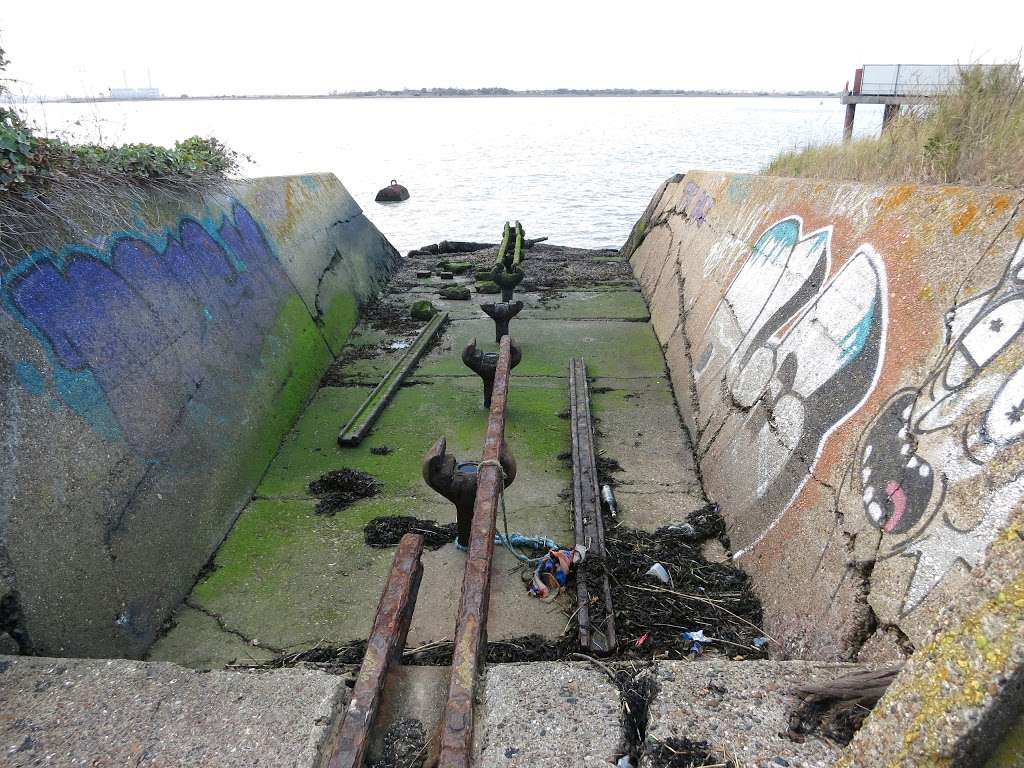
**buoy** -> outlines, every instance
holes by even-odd
[[[399,202],[409,199],[410,196],[407,188],[400,184],[394,179],[392,179],[389,186],[382,189],[378,192],[375,198],[375,202]]]

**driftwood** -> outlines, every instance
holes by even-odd
[[[872,706],[885,692],[903,665],[895,665],[877,670],[858,671],[844,675],[829,681],[794,681],[793,690],[801,696],[840,701],[858,701],[865,705],[869,702]]]
[[[852,672],[829,681],[793,681],[793,691],[802,698],[800,705],[789,714],[789,737],[795,741],[801,742],[810,734],[816,734],[844,745],[850,741],[866,717],[884,694],[903,666],[895,665],[877,670]]]
[[[467,253],[497,247],[497,243],[486,243],[467,241],[449,241],[445,240],[435,244],[427,245],[409,252],[407,256],[432,255],[437,255],[455,253]],[[528,249],[539,243],[546,241],[548,236],[537,238],[523,240],[523,248]]]

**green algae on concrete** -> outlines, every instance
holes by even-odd
[[[316,321],[331,349],[341,349],[346,342],[358,322],[359,312],[359,305],[355,296],[347,293],[337,293],[329,301],[326,308]]]
[[[381,589],[393,557],[393,550],[368,548],[363,542],[362,526],[375,516],[408,515],[449,523],[454,517],[453,507],[439,498],[387,497],[360,501],[332,517],[315,516],[311,501],[258,499],[250,505],[217,555],[211,576],[197,585],[188,603],[203,614],[215,616],[223,626],[267,648],[286,650],[365,639],[370,629]],[[408,643],[412,644],[451,637],[460,591],[465,555],[449,545],[424,554],[424,581]],[[528,597],[510,555],[502,550],[497,553],[489,635],[494,638],[519,636],[534,631],[558,635],[565,623],[561,613]],[[153,651],[160,658],[212,667],[240,657],[239,645],[216,639],[210,626],[189,620],[185,611],[184,618]],[[516,499],[508,498],[512,529],[539,532],[550,517],[565,519],[562,532],[550,534],[565,542],[569,515],[564,505],[535,509],[528,516]]]
[[[562,323],[538,320],[522,320],[516,317],[511,326],[511,335],[523,350],[522,362],[514,371],[513,376],[549,376],[566,377],[570,357],[583,357],[592,376],[629,378],[663,375],[664,361],[660,347],[649,324],[616,321],[586,320]],[[417,376],[440,376],[463,375],[467,370],[457,354],[452,354],[451,350],[461,350],[474,338],[486,349],[493,349],[494,323],[486,318],[481,320],[452,322],[445,334],[448,350],[435,351],[425,358],[418,371]]]
[[[475,286],[477,294],[497,294],[501,290],[498,284],[492,279],[486,279],[484,280],[479,280]],[[493,273],[489,276],[493,278]]]
[[[428,320],[434,317],[438,311],[436,307],[428,300],[420,300],[413,303],[410,312],[412,318],[420,320]]]
[[[520,319],[595,319],[645,321],[650,319],[649,311],[641,293],[634,290],[606,290],[600,291],[560,290],[536,303],[528,303],[520,315]]]
[[[439,290],[438,294],[442,299],[463,301],[471,299],[471,293],[468,287],[463,285],[445,287]]]
[[[482,383],[473,375],[440,379],[416,378],[416,385],[401,388],[360,446],[339,448],[336,441],[338,425],[351,416],[369,390],[361,387],[326,387],[320,390],[294,429],[289,434],[257,490],[257,496],[305,497],[308,484],[325,472],[345,466],[371,474],[381,483],[383,494],[433,493],[424,486],[421,475],[421,458],[438,438],[446,435],[450,451],[462,458],[478,458],[488,415],[482,404]],[[558,454],[568,449],[568,423],[557,416],[566,406],[567,396],[562,382],[532,382],[520,380],[510,392],[507,439],[521,469],[536,473],[537,487],[550,489],[555,496],[567,482],[567,472],[557,461]],[[384,456],[372,453],[373,447],[386,446],[393,452]]]
[[[273,384],[274,390],[258,422],[259,426],[248,445],[242,448],[244,458],[241,464],[244,484],[250,487],[258,481],[279,446],[281,438],[298,417],[312,395],[318,380],[332,359],[329,351],[300,298],[292,294],[284,303],[272,330],[264,342],[260,357],[261,365],[255,376],[268,388]]]

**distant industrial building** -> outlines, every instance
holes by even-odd
[[[143,99],[155,99],[160,98],[160,92],[158,88],[149,87],[145,88],[109,88],[110,99],[120,100]]]

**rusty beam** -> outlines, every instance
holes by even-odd
[[[364,402],[339,433],[338,441],[340,445],[347,447],[358,446],[368,433],[376,419],[388,404],[446,322],[448,317],[448,312],[441,312],[433,317],[421,330],[414,342],[372,391]]]
[[[573,358],[570,362],[570,405],[572,452],[574,523],[577,543],[587,547],[589,556],[601,558],[605,556],[603,517],[601,511],[589,386],[585,361]],[[599,600],[603,603],[604,619],[601,626],[595,626],[593,596],[583,575],[587,570],[585,565],[577,576],[578,620],[581,647],[605,654],[615,649],[616,636],[610,586],[606,572],[602,572]]]
[[[424,546],[424,536],[409,533],[402,537],[394,557],[391,569],[383,590],[359,674],[339,730],[329,746],[328,768],[362,768],[380,703],[389,667],[400,660],[415,605],[423,570],[420,561]]]
[[[487,615],[489,603],[493,549],[500,490],[504,481],[499,466],[504,438],[506,403],[511,364],[511,338],[505,335],[501,340],[495,374],[485,441],[479,473],[469,546],[455,633],[450,687],[440,729],[440,752],[438,768],[470,768],[472,757],[475,688],[479,669],[485,657]]]

